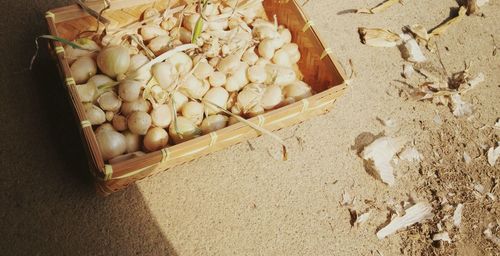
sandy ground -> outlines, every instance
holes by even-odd
[[[498,197],[499,163],[493,168],[486,163],[485,151],[499,140],[499,131],[492,128],[500,114],[500,54],[493,56],[492,33],[500,44],[500,3],[494,0],[483,9],[484,16],[467,17],[437,40],[445,66],[450,73],[463,70],[464,61],[472,62],[471,74],[485,73],[486,81],[464,97],[476,110],[471,118],[455,118],[447,107],[411,100],[407,94],[407,86],[399,82],[403,61],[397,48],[375,48],[362,45],[357,34],[357,27],[383,27],[400,33],[402,26],[417,23],[431,29],[456,12],[457,2],[450,0],[435,1],[431,0],[411,1],[375,15],[336,14],[341,10],[377,5],[378,0],[350,1],[346,0],[310,1],[304,8],[340,61],[349,70],[348,60],[352,59],[357,74],[346,94],[331,113],[278,132],[289,143],[290,161],[276,160],[277,148],[269,139],[262,137],[200,159],[139,182],[127,190],[105,198],[96,197],[92,187],[78,133],[54,67],[44,51],[33,72],[27,71],[35,36],[46,32],[43,16],[44,10],[68,4],[72,1],[22,1],[7,1],[1,11],[2,17],[0,45],[1,67],[0,156],[1,174],[0,251],[5,255],[372,255],[499,255],[499,247],[486,240],[482,233],[488,224],[499,220],[499,203],[474,192],[473,185],[478,183]],[[399,163],[396,168],[396,185],[390,188],[367,173],[353,146],[357,137],[367,132],[408,138],[425,157],[421,164]],[[411,199],[432,202],[435,215],[433,219],[380,241],[375,232],[387,222],[391,207]],[[345,191],[356,197],[353,208],[361,212],[370,209],[371,215],[367,223],[352,228],[348,208],[339,204]],[[465,204],[462,226],[458,229],[442,218],[451,214],[458,203]],[[439,221],[450,234],[453,243],[431,243]],[[441,70],[436,53],[426,52],[430,69]],[[377,118],[396,120],[397,128],[384,127]],[[466,150],[474,161],[467,166],[461,157]],[[406,82],[415,86],[424,80],[417,76]],[[434,122],[436,116],[440,117],[442,124]],[[449,204],[439,203],[446,197]]]

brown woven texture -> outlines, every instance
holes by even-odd
[[[108,195],[124,188],[138,180],[187,162],[208,154],[261,135],[258,131],[242,123],[238,123],[220,130],[174,146],[123,162],[112,165],[105,164],[101,156],[99,149],[92,127],[85,125],[86,118],[84,109],[76,90],[76,85],[68,78],[72,77],[68,63],[65,58],[63,51],[57,54],[57,62],[63,83],[73,104],[75,116],[81,132],[81,136],[86,149],[91,170],[95,177],[98,192],[103,195]],[[286,26],[291,32],[293,41],[298,44],[302,57],[298,64],[300,70],[304,76],[304,81],[312,87],[316,94],[306,99],[248,120],[268,130],[276,130],[293,125],[315,116],[328,112],[333,106],[337,98],[341,96],[346,88],[344,75],[334,57],[315,31],[313,23],[304,15],[299,4],[294,0],[264,0],[264,6],[265,12],[270,19],[276,15],[279,24]],[[47,16],[48,29],[52,35],[72,40],[84,31],[97,29],[97,22],[95,18],[90,16],[77,5],[72,5],[48,11]],[[138,20],[145,9],[153,6],[161,10],[165,8],[168,1],[134,0],[112,0],[110,9],[102,15],[111,22],[110,27],[118,27],[126,25]],[[102,1],[86,1],[87,5],[97,11],[103,8]],[[61,43],[55,42],[51,44],[54,50],[60,49]],[[181,5],[183,1],[171,1],[171,5]]]

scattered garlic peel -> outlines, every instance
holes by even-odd
[[[395,4],[401,2],[401,0],[386,0],[386,1],[373,8],[369,9],[365,8],[358,9],[357,8],[356,13],[369,14],[374,14],[379,13],[384,11]]]
[[[454,212],[453,217],[453,223],[455,227],[459,228],[461,224],[462,220],[462,217],[464,205],[462,204],[458,204]]]
[[[407,26],[406,29],[413,34],[416,39],[422,40],[426,42],[427,41],[431,38],[430,37],[426,28],[419,24],[413,24],[415,25]]]
[[[441,241],[451,243],[452,241],[448,233],[449,232],[441,232],[443,233],[438,233],[433,235],[432,240],[435,241]]]
[[[414,205],[406,210],[406,214],[400,217],[395,218],[386,226],[380,230],[376,234],[379,239],[382,239],[394,233],[403,228],[405,228],[433,217],[431,204],[425,202],[421,202]]]
[[[495,166],[497,160],[500,156],[500,146],[496,147],[492,147],[488,150],[487,154],[488,160],[488,164],[489,162],[490,166]]]
[[[362,43],[370,46],[379,47],[395,47],[402,41],[399,35],[388,30],[377,28],[371,28],[359,27],[358,31]]]
[[[445,33],[449,28],[451,26],[455,24],[460,22],[466,14],[467,10],[464,6],[461,6],[458,13],[458,16],[455,17],[446,22],[434,29],[430,32],[430,37],[433,37],[441,35]]]
[[[485,235],[487,239],[498,246],[500,246],[500,238],[494,235],[492,232],[491,228],[493,228],[493,226],[491,223],[486,230],[484,230],[483,234]]]
[[[411,148],[407,148],[404,150],[399,154],[399,158],[406,161],[415,162],[419,162],[421,161],[423,157],[419,151],[414,147],[409,147]]]
[[[461,96],[457,93],[453,93],[455,94],[452,94],[450,98],[451,98],[453,114],[457,117],[459,117],[468,116],[472,114],[473,110],[471,104],[468,103],[462,100]]]
[[[368,221],[369,217],[370,217],[371,211],[366,211],[368,212],[363,213],[357,217],[356,221],[356,225],[358,225],[358,226],[363,224]]]
[[[395,184],[395,179],[391,162],[394,157],[401,149],[404,143],[403,139],[399,139],[387,137],[383,137],[376,140],[372,143],[364,148],[363,153],[362,151],[361,156],[364,160],[371,161],[371,163],[376,175],[385,183],[391,186]]]
[[[404,58],[408,61],[416,63],[425,62],[426,58],[416,40],[411,37],[410,35],[406,34],[399,35],[403,41],[403,43],[400,48],[402,54]]]

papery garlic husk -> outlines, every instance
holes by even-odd
[[[72,76],[77,84],[79,84],[86,83],[91,77],[95,75],[97,71],[97,67],[95,62],[94,59],[88,56],[84,56],[79,58],[71,65],[71,72]]]
[[[201,135],[201,130],[190,120],[184,117],[180,116],[179,115],[169,127],[169,133],[174,142],[177,144],[190,140],[197,137]],[[177,132],[178,130],[179,134]]]
[[[432,206],[428,203],[422,202],[416,204],[409,208],[404,212],[406,212],[404,216],[394,218],[389,224],[377,232],[377,238],[382,239],[389,235],[390,235],[403,228],[405,228],[422,221],[433,217],[432,210]]]
[[[108,111],[117,112],[120,108],[122,104],[122,100],[112,91],[110,91],[102,94],[101,94],[97,100],[97,101],[102,110]]]
[[[144,138],[144,147],[147,151],[152,152],[162,149],[167,146],[169,140],[169,136],[167,132],[163,128],[157,127],[153,127],[148,131]]]
[[[152,118],[147,112],[137,111],[130,114],[127,119],[127,123],[129,130],[133,133],[140,135],[145,135],[150,127],[151,127],[152,122]]]
[[[283,88],[283,93],[286,99],[287,98],[294,98],[296,102],[309,97],[312,96],[312,91],[311,87],[304,82],[302,81],[296,81],[293,83],[288,85]]]
[[[183,105],[181,112],[183,117],[184,117],[192,121],[194,124],[199,125],[202,123],[204,117],[205,109],[203,105],[203,104],[193,101],[191,101]]]
[[[213,104],[223,109],[226,109],[226,104],[228,100],[229,96],[229,94],[224,88],[220,87],[216,87],[212,88],[207,92],[203,98],[203,102],[207,102],[205,103],[207,114],[207,115],[211,115],[216,114],[221,112],[222,111],[214,106],[213,105]]]
[[[81,101],[84,102],[94,102],[95,104],[96,99],[100,96],[101,92],[98,89],[99,86],[103,86],[103,85],[115,83],[112,79],[104,75],[95,75],[88,80],[86,84],[78,85],[77,86],[77,91]]]
[[[96,106],[90,103],[88,103],[84,105],[85,109],[85,113],[88,120],[93,125],[98,125],[102,124],[107,121],[106,120],[105,114],[103,110]]]
[[[102,156],[104,161],[106,161],[117,156],[121,155],[126,152],[127,147],[126,142],[125,136],[120,133],[113,130],[103,130],[96,134],[96,139]]]
[[[98,54],[97,59],[97,64],[99,68],[103,73],[112,78],[116,78],[119,74],[125,74],[129,68],[130,64],[130,57],[129,52],[127,48],[122,46],[112,46],[104,49]]]
[[[211,132],[213,132],[226,127],[228,122],[228,117],[223,115],[218,114],[216,115],[211,115],[204,119],[201,125],[201,130],[203,134],[207,134]]]
[[[172,120],[172,113],[173,113],[169,105],[162,105],[155,107],[151,112],[152,124],[158,127],[165,128],[169,126]]]
[[[256,105],[253,107],[245,113],[245,116],[249,118],[255,117],[265,113],[265,109],[260,105]]]
[[[401,150],[404,144],[404,140],[403,139],[387,137],[381,137],[372,142],[371,144],[366,146],[363,150],[360,156],[365,160],[368,161],[369,165],[366,165],[368,172],[373,176],[377,177],[390,186],[394,185],[395,183],[394,169],[391,163],[396,154]]]

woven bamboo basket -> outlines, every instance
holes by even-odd
[[[241,122],[217,131],[177,145],[171,146],[162,150],[112,165],[106,164],[103,160],[92,128],[86,117],[84,109],[76,90],[76,85],[73,78],[61,42],[52,42],[50,46],[54,51],[62,80],[73,106],[83,142],[85,146],[91,171],[95,179],[98,192],[104,196],[125,188],[136,181],[208,154],[261,135],[258,131]],[[286,26],[292,33],[293,41],[298,44],[302,56],[298,65],[304,77],[304,81],[310,85],[317,94],[298,102],[247,120],[261,127],[270,131],[284,128],[329,111],[346,88],[345,76],[340,66],[332,55],[331,51],[320,38],[314,27],[314,22],[305,16],[299,4],[294,0],[263,0],[264,10],[263,15],[270,17],[276,16],[279,23]],[[82,31],[95,30],[97,26],[97,20],[75,4],[51,10],[46,13],[46,18],[51,35],[73,40]],[[136,0],[111,0],[111,7],[103,14],[103,18],[111,22],[112,26],[122,26],[137,21],[145,9],[153,5],[159,9],[165,8],[168,1]],[[97,11],[103,9],[103,1],[93,1],[85,1],[87,6]],[[170,4],[181,4],[180,1],[170,1]]]

